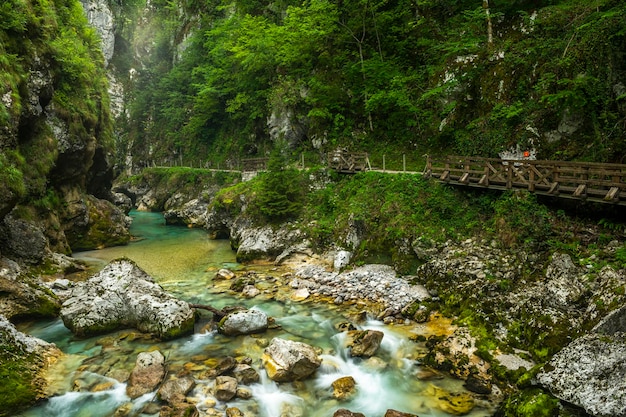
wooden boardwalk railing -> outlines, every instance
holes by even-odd
[[[270,158],[264,157],[259,158],[251,158],[242,160],[242,172],[249,172],[262,171],[267,170],[267,165]]]
[[[372,169],[369,163],[368,153],[364,152],[351,152],[343,150],[338,150],[327,153],[327,159],[328,167],[340,173],[351,173],[351,174],[368,169]]]
[[[499,190],[522,189],[539,194],[622,205],[626,205],[626,165],[616,164],[528,160],[507,160],[475,157],[453,156],[437,159],[428,156],[424,175],[446,183]]]

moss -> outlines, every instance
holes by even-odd
[[[163,340],[168,340],[180,337],[191,334],[194,331],[195,317],[193,317],[178,327],[172,327],[169,331],[160,333],[158,337]]]
[[[559,416],[561,408],[559,400],[548,393],[538,388],[534,388],[521,391],[508,397],[503,403],[499,411],[496,415],[500,416],[515,417],[526,417],[530,416],[537,417],[554,417]]]
[[[33,404],[37,400],[38,392],[38,388],[36,382],[37,373],[34,366],[37,361],[35,355],[29,354],[23,351],[17,346],[6,343],[6,336],[2,334],[0,338],[0,380],[2,380],[2,384],[0,384],[0,416],[6,416],[13,415],[15,411]]]

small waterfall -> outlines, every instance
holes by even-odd
[[[304,405],[304,400],[300,397],[286,390],[287,386],[279,386],[279,384],[269,379],[265,372],[261,372],[261,379],[260,383],[251,385],[251,389],[253,396],[257,402],[260,413],[260,417],[277,417],[285,414],[285,409],[289,406],[293,406],[297,409]]]
[[[20,415],[25,417],[36,416],[59,417],[105,417],[111,415],[111,410],[115,410],[126,403],[130,403],[131,399],[126,394],[126,384],[120,383],[113,379],[99,375],[90,373],[86,373],[84,377],[89,379],[92,383],[111,384],[109,389],[96,392],[82,391],[73,391],[57,396],[51,398],[42,404]],[[134,401],[132,409],[138,411],[152,398],[153,394],[147,394],[147,395]]]

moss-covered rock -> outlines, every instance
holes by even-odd
[[[31,405],[36,401],[45,397],[46,381],[45,372],[49,365],[61,356],[61,352],[54,345],[18,332],[13,325],[0,315],[0,378],[2,382],[0,386],[0,416],[8,416],[13,415],[21,409]]]

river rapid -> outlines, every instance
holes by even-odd
[[[287,291],[272,291],[272,282],[288,271],[268,265],[238,265],[228,241],[211,240],[203,230],[166,226],[160,213],[131,212],[134,221],[130,232],[139,239],[126,246],[79,253],[73,256],[88,263],[93,274],[113,259],[127,256],[151,275],[165,290],[186,301],[220,308],[234,304],[264,310],[279,325],[261,335],[229,337],[217,333],[210,322],[211,313],[202,312],[193,335],[166,342],[157,341],[130,329],[85,339],[75,338],[59,319],[20,324],[20,330],[55,344],[66,354],[50,372],[50,399],[19,415],[24,417],[141,416],[159,415],[155,392],[131,401],[127,394],[125,381],[133,367],[138,353],[158,349],[166,356],[169,375],[192,375],[198,384],[189,395],[202,415],[225,415],[226,407],[237,407],[247,416],[272,417],[330,417],[339,407],[362,413],[367,417],[382,417],[389,408],[422,416],[441,417],[457,414],[441,397],[456,398],[459,402],[470,397],[460,381],[440,375],[426,379],[428,372],[418,364],[424,348],[410,339],[417,335],[437,332],[436,328],[408,323],[388,325],[369,319],[360,322],[358,328],[382,330],[385,335],[376,357],[365,360],[351,357],[345,346],[345,334],[337,330],[338,324],[354,320],[362,311],[362,305],[338,306],[331,303],[292,300]],[[303,382],[278,384],[268,379],[261,363],[261,356],[268,341],[277,336],[306,343],[321,350],[322,365],[313,378]],[[261,381],[248,387],[253,396],[249,399],[220,403],[210,394],[215,382],[203,376],[225,356],[250,357],[253,366],[261,376]],[[212,280],[219,268],[227,268],[240,272],[253,270],[267,279],[257,284],[262,293],[253,299],[246,299],[229,290],[229,282]],[[356,382],[356,394],[348,400],[340,401],[333,397],[332,382],[343,376],[352,376]],[[473,399],[474,407],[467,415],[474,417],[489,416],[493,411],[488,403]]]

